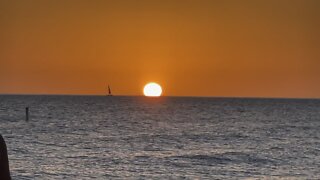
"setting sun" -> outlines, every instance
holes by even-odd
[[[156,83],[149,83],[145,85],[144,88],[144,95],[150,97],[157,97],[161,96],[162,92],[162,89],[160,85]]]

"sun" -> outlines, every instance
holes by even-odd
[[[157,97],[161,96],[162,92],[162,89],[160,85],[156,83],[152,82],[147,84],[144,87],[143,91],[145,96],[152,97]]]

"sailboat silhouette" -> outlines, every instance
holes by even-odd
[[[110,86],[108,84],[108,92],[107,96],[113,96],[111,90]]]

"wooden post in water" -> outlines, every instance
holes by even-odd
[[[29,107],[26,107],[26,120],[28,123],[29,119]]]

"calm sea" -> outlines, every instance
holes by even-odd
[[[320,100],[286,99],[252,99],[230,98],[201,98],[163,97],[159,98],[129,97],[77,96],[0,96],[0,132],[7,142],[12,179],[170,179],[202,179],[206,178],[215,179],[276,178],[299,179],[320,179]],[[25,121],[25,106],[30,107],[30,122]]]

